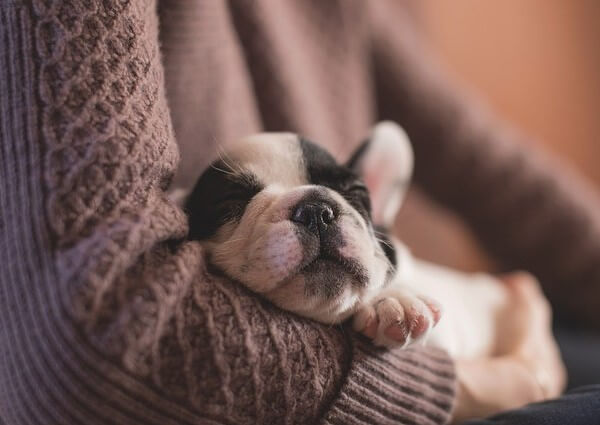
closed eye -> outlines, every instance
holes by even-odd
[[[359,182],[355,182],[350,185],[342,191],[344,198],[355,208],[363,215],[368,216],[370,215],[371,206],[369,193],[367,187],[363,183]]]
[[[254,186],[249,183],[242,180],[238,180],[236,181],[230,181],[229,184],[223,185],[225,186],[216,198],[213,206],[216,212],[223,220],[227,220],[238,217],[241,217],[246,206],[251,200],[261,189],[260,187]]]
[[[217,203],[228,202],[232,202],[249,201],[254,195],[256,191],[249,187],[248,188],[240,187],[235,187],[228,190],[224,190],[218,197],[216,200]]]
[[[226,222],[240,218],[243,214],[247,205],[254,196],[261,191],[262,187],[252,175],[234,174],[229,172],[223,164],[217,162],[215,166],[208,168],[199,179],[194,189],[186,201],[185,209],[188,214],[190,227],[189,236],[192,239],[202,240],[210,237]]]
[[[366,186],[364,184],[360,183],[357,183],[353,184],[348,188],[345,190],[348,192],[366,194],[364,195],[368,196],[368,190]]]

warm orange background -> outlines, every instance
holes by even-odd
[[[431,47],[453,76],[476,90],[491,106],[498,115],[514,124],[538,143],[570,162],[600,189],[600,53],[600,0],[507,0],[492,2],[476,0],[419,0],[412,3],[425,35]],[[474,241],[464,229],[442,211],[426,206],[427,214],[422,218],[423,201],[414,195],[402,213],[399,223],[399,232],[417,254],[444,263],[466,269],[476,269],[489,266]]]

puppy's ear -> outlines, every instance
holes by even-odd
[[[370,192],[372,209],[373,224],[387,228],[391,227],[407,190],[412,176],[414,159],[413,158],[413,151],[406,133],[401,127],[390,121],[386,121],[377,124],[373,129],[371,134],[367,141],[360,146],[347,163],[347,165],[361,176]]]

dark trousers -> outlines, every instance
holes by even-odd
[[[600,335],[575,329],[564,325],[556,325],[555,333],[568,373],[568,389],[564,395],[556,399],[529,405],[522,408],[504,412],[489,418],[466,421],[464,425],[600,425]]]
[[[571,390],[559,398],[526,406],[522,408],[504,412],[489,418],[483,419],[471,420],[464,423],[466,425],[585,425],[600,425],[600,385],[592,385]]]

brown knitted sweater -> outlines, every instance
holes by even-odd
[[[418,181],[431,195],[465,216],[489,248],[512,266],[525,266],[541,276],[565,313],[600,324],[599,297],[583,296],[600,282],[600,223],[598,201],[575,178],[567,191],[563,172],[524,153],[511,134],[501,130],[471,103],[461,99],[419,54],[411,29],[393,4],[350,1],[163,1],[158,5],[146,0],[0,0],[0,424],[183,424],[326,423],[349,424],[388,423],[442,424],[448,420],[454,396],[453,365],[443,352],[422,348],[393,352],[378,351],[342,327],[327,327],[284,313],[206,269],[199,244],[185,241],[186,216],[164,195],[182,155],[174,186],[187,187],[212,157],[218,144],[262,129],[298,131],[325,144],[341,158],[349,153],[375,119],[392,118],[404,125],[415,143]]]

